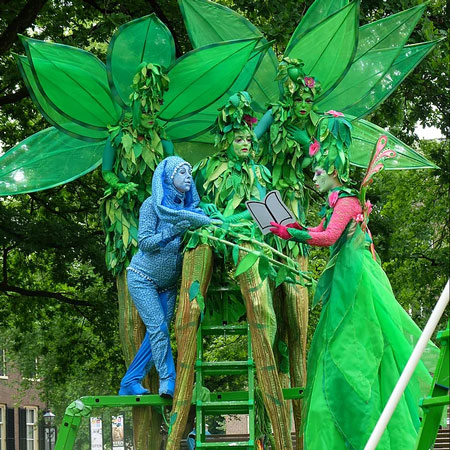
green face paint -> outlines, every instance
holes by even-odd
[[[302,120],[309,116],[313,108],[313,95],[309,92],[304,92],[294,99],[294,114],[297,118]]]
[[[233,144],[233,150],[236,156],[240,159],[244,159],[249,157],[252,147],[252,137],[250,132],[246,131],[239,131],[235,133]]]
[[[141,117],[140,123],[143,128],[146,129],[150,129],[154,127],[155,122],[155,118],[153,115],[147,114],[142,114]]]
[[[314,181],[316,187],[320,193],[325,193],[341,184],[338,179],[336,175],[329,175],[324,169],[320,167],[316,167],[314,173],[313,181]]]

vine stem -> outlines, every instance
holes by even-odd
[[[240,244],[235,244],[231,242],[224,239],[221,239],[211,235],[207,235],[207,239],[213,240],[224,244],[231,247],[236,247],[240,250],[244,252],[254,254],[258,256],[262,256],[261,252],[238,245]],[[275,265],[287,268],[288,270],[302,278],[310,282],[313,281],[311,277],[305,274],[301,271],[280,262],[264,255],[268,260],[270,262]],[[195,234],[191,231],[188,231],[189,234]],[[271,249],[273,249],[269,246],[266,246]],[[259,244],[261,242],[255,241]]]
[[[273,253],[282,258],[292,262],[293,264],[298,265],[298,263],[293,260],[291,258],[275,249],[269,245],[263,242],[258,241],[255,239],[246,237],[249,241],[255,244],[268,249],[269,250]],[[229,233],[235,237],[241,237],[239,234],[232,231],[228,231]],[[231,224],[229,225],[233,226],[237,226],[239,225]],[[220,228],[213,225],[211,225],[217,228]]]

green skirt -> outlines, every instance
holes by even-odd
[[[373,259],[363,232],[358,227],[352,237],[347,240],[343,238],[332,251],[332,256],[318,284],[317,298],[324,302],[320,319],[313,338],[308,356],[308,376],[304,405],[305,450],[363,449],[422,332],[395,299],[388,279],[378,262]],[[413,450],[420,424],[419,399],[429,393],[431,378],[429,371],[433,369],[438,357],[438,349],[430,343],[425,353],[396,409],[376,450]]]

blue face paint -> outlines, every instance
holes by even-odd
[[[192,171],[191,166],[187,164],[183,164],[182,166],[177,169],[174,175],[173,180],[173,185],[179,192],[183,193],[187,192],[191,189],[192,179]]]

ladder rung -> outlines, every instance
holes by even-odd
[[[203,336],[210,335],[246,335],[248,332],[248,325],[224,325],[222,326],[202,326],[201,330]]]
[[[208,362],[204,362],[200,360],[196,361],[196,370],[202,370],[203,375],[214,375],[218,376],[223,375],[232,375],[247,374],[249,367],[254,367],[254,363],[252,359],[244,361],[230,361]]]
[[[198,402],[197,405],[198,408],[202,408],[202,411],[206,414],[216,415],[217,414],[221,415],[224,414],[247,414],[250,409],[254,407],[254,401],[250,400],[245,401],[230,401],[208,402]]]
[[[227,447],[235,449],[253,449],[255,444],[253,440],[248,440],[250,441],[228,442],[208,442],[202,443],[197,441],[196,444],[196,448],[227,448]]]

